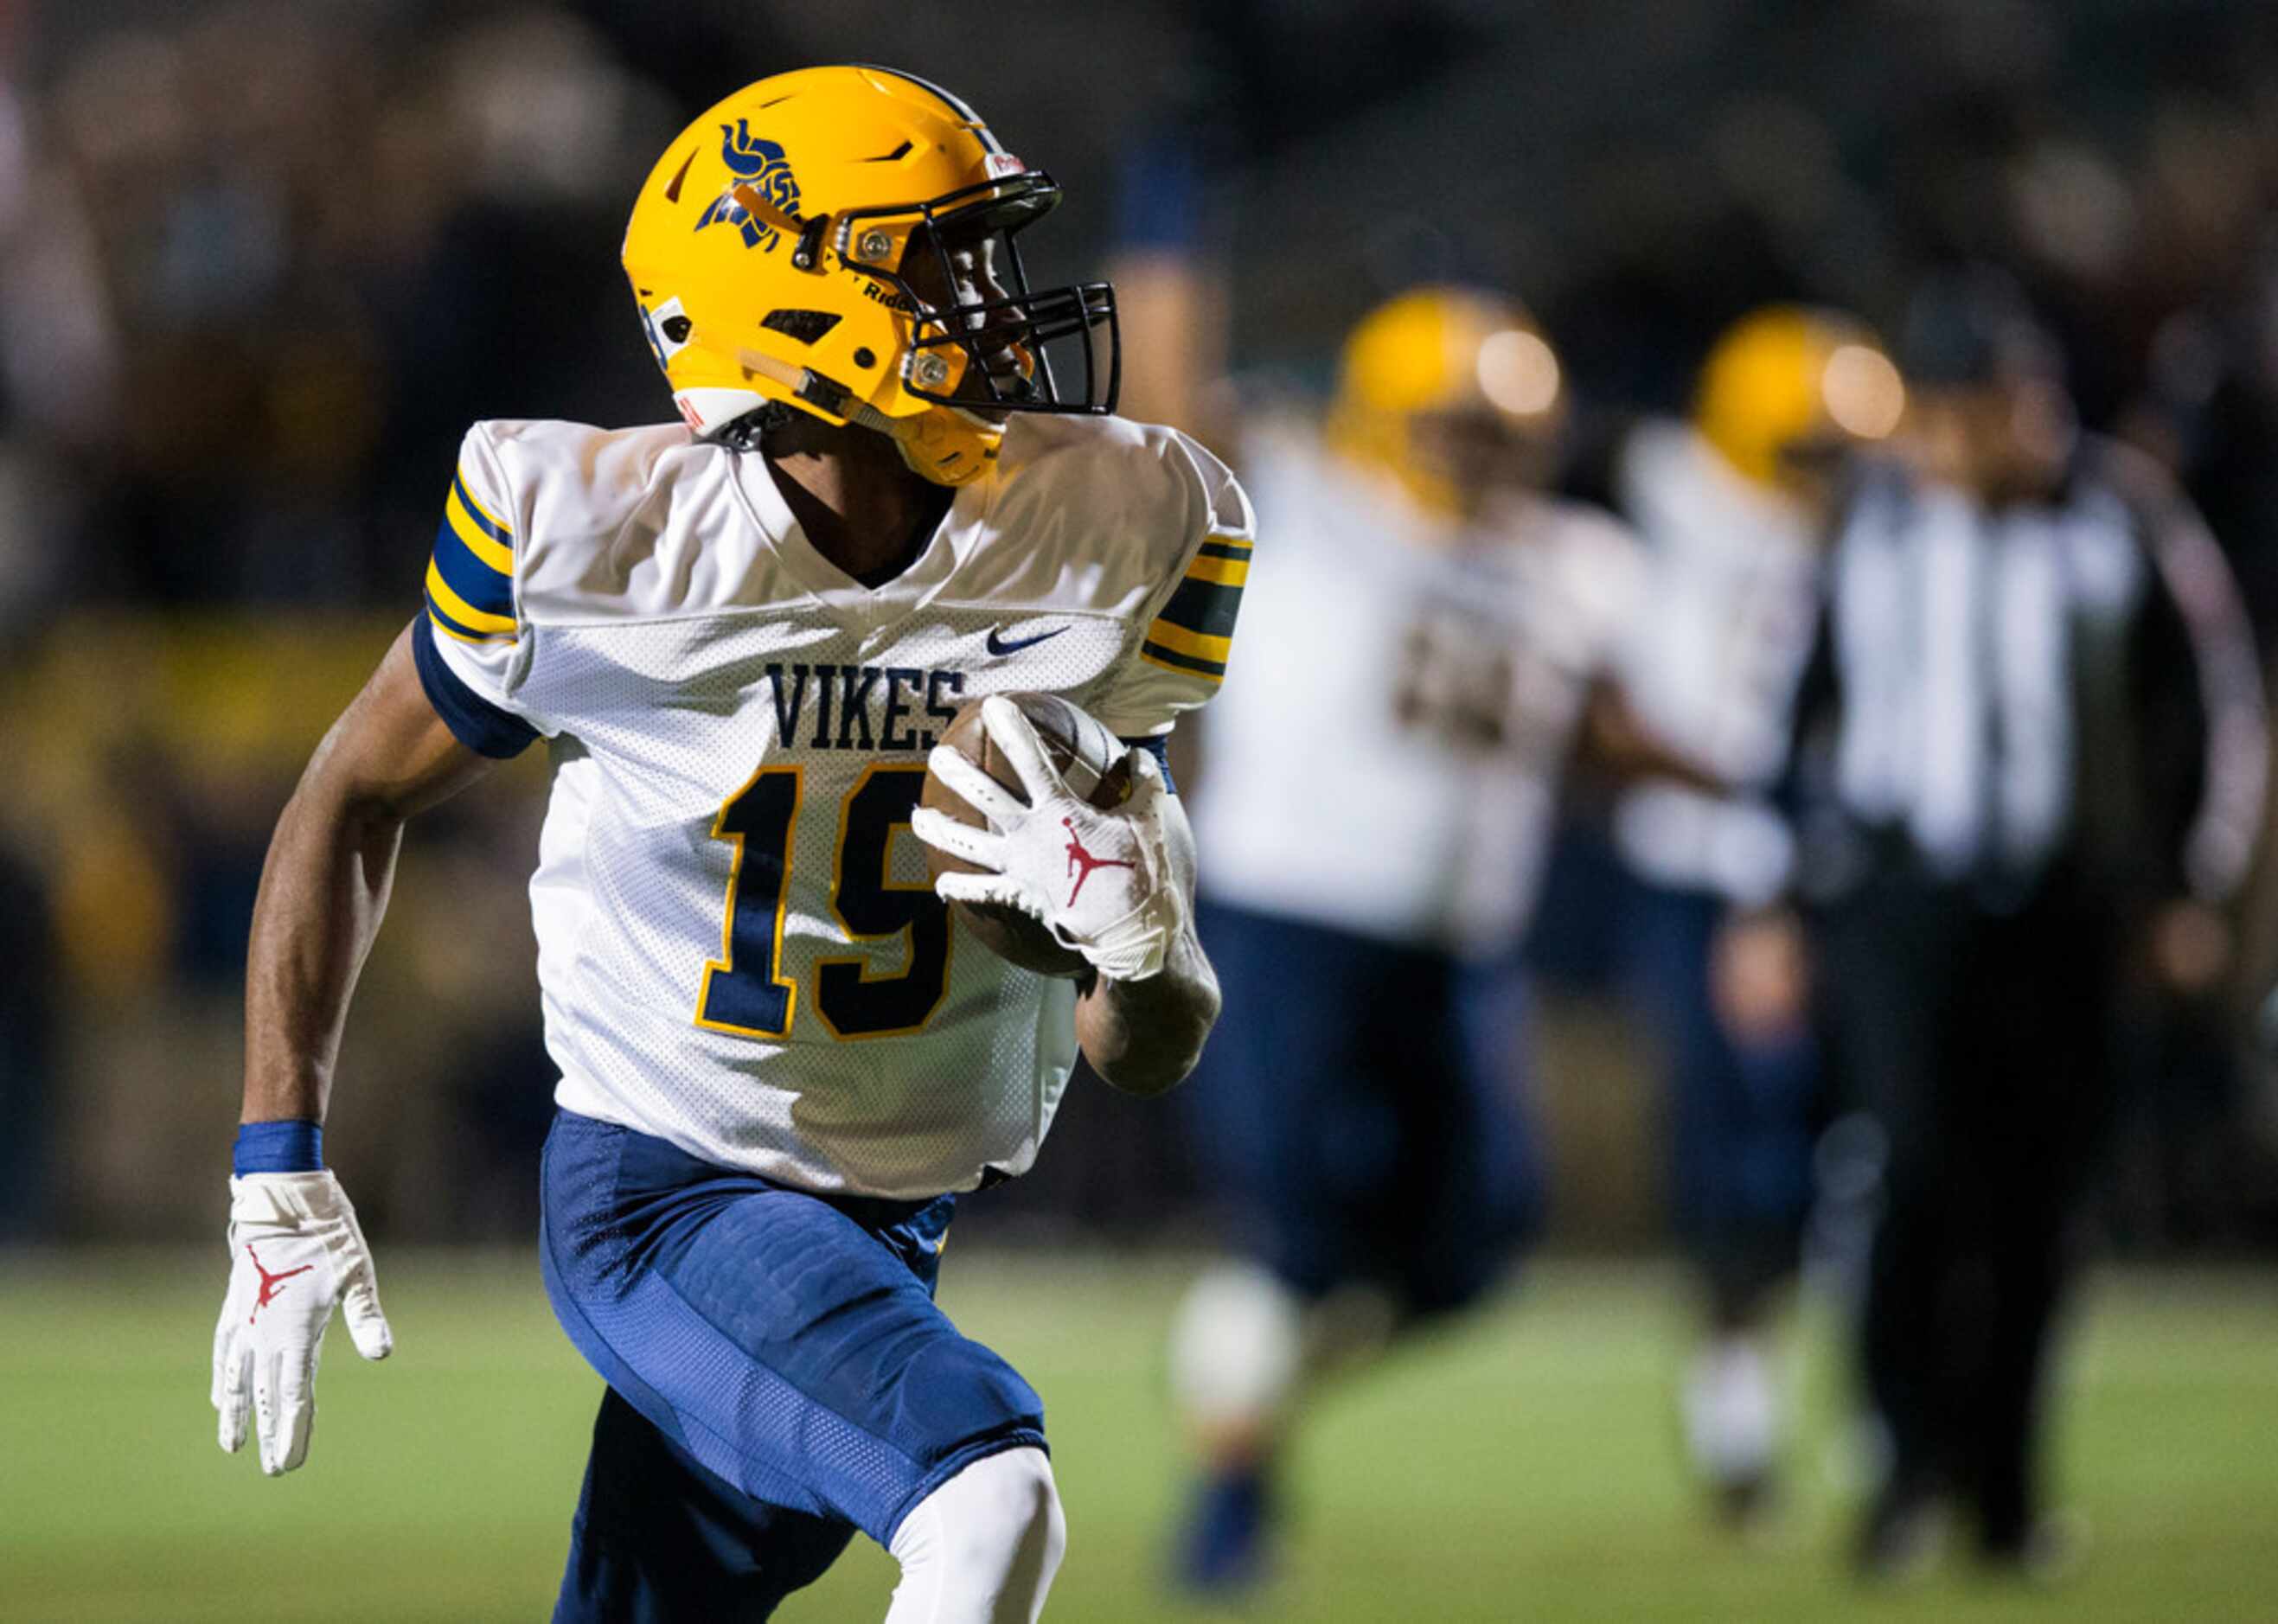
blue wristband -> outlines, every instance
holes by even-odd
[[[1123,738],[1120,741],[1128,746],[1143,750],[1154,758],[1162,774],[1166,793],[1177,794],[1177,788],[1172,779],[1167,736],[1158,736]]]
[[[234,1174],[313,1171],[322,1170],[322,1125],[311,1120],[292,1119],[241,1124],[233,1147],[233,1170]]]

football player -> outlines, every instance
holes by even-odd
[[[1644,542],[1653,582],[1622,660],[1625,686],[1646,721],[1663,736],[1680,736],[1735,789],[1728,794],[1655,778],[1630,788],[1615,808],[1614,843],[1639,885],[1630,934],[1638,1012],[1656,1032],[1667,1073],[1671,1216],[1702,1288],[1708,1329],[1682,1387],[1683,1429],[1693,1466],[1726,1514],[1747,1523],[1769,1506],[1785,1407],[1767,1332],[1780,1286],[1793,1274],[1810,1195],[1812,1139],[1823,1106],[1805,1007],[1800,942],[1774,902],[1786,884],[1791,840],[1770,794],[1786,761],[1790,712],[1819,615],[1823,544],[1854,452],[1888,438],[1906,404],[1901,378],[1871,331],[1828,309],[1776,305],[1747,314],[1720,336],[1703,363],[1691,421],[1648,420],[1622,438],[1609,470],[1609,495]]]
[[[1213,851],[1203,930],[1227,984],[1227,1018],[1187,1107],[1211,1185],[1230,1204],[1238,1261],[1212,1269],[1190,1291],[1172,1332],[1172,1376],[1202,1478],[1180,1556],[1183,1579],[1204,1590],[1237,1589],[1260,1575],[1271,1540],[1276,1468],[1305,1397],[1322,1375],[1479,1298],[1531,1223],[1536,1186],[1510,1096],[1509,1063],[1473,1044],[1481,970],[1506,962],[1527,919],[1566,764],[1579,745],[1614,766],[1680,763],[1643,738],[1605,675],[1640,578],[1634,542],[1607,514],[1542,494],[1566,400],[1558,357],[1525,310],[1484,292],[1433,286],[1405,293],[1366,316],[1347,340],[1329,421],[1269,427],[1245,440],[1243,474],[1275,515],[1277,545],[1244,637],[1263,649],[1203,728],[1195,816]],[[1322,788],[1334,759],[1363,766]]]
[[[1016,238],[1060,198],[959,99],[905,73],[849,65],[770,77],[725,99],[671,144],[638,194],[623,248],[639,317],[684,422],[615,431],[562,422],[481,422],[467,434],[425,580],[426,605],[317,751],[278,827],[256,910],[248,975],[248,1060],[212,1395],[227,1450],[254,1426],[265,1473],[305,1459],[319,1340],[336,1303],[366,1358],[390,1351],[370,1254],[319,1140],[348,1002],[383,911],[403,823],[542,738],[554,777],[531,894],[547,1041],[562,1076],[542,1170],[542,1269],[562,1327],[607,1381],[556,1619],[760,1619],[865,1531],[901,1562],[890,1620],[1033,1620],[1065,1544],[1038,1396],[1001,1357],[959,1334],[932,1297],[954,1198],[1031,1165],[1080,1049],[1112,1084],[1151,1094],[1181,1079],[1215,1018],[1219,992],[1191,926],[1192,838],[1151,747],[1221,679],[1251,543],[1249,503],[1219,461],[1181,434],[1113,418],[1120,352],[1109,286],[1028,287]],[[1136,742],[1131,797],[1103,812],[1070,796],[1009,701],[984,704],[986,731],[1026,782],[1023,804],[937,743],[961,703],[1012,690],[1058,691]],[[1077,978],[1019,971],[960,934],[944,898],[1014,903],[1083,955]],[[917,805],[929,765],[990,818],[969,830]],[[927,885],[927,840],[986,868]],[[1077,891],[1065,879],[1070,840],[1106,859]]]

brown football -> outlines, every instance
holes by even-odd
[[[1121,804],[1131,790],[1126,747],[1111,730],[1074,704],[1051,693],[1017,692],[1003,696],[1019,706],[1036,729],[1071,792],[1104,809]],[[1005,905],[952,903],[956,926],[1015,965],[1045,975],[1076,978],[1087,971],[1087,961],[1053,938],[1039,922]],[[1025,801],[1025,791],[1011,765],[998,752],[982,728],[980,699],[962,705],[941,739]],[[921,790],[921,804],[974,827],[986,827],[986,819],[929,772]],[[976,866],[928,847],[929,874],[976,872]]]

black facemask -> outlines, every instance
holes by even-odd
[[[1057,206],[1062,194],[1047,174],[1032,171],[959,190],[917,207],[919,224],[911,231],[898,273],[849,259],[848,267],[892,286],[908,304],[911,354],[903,386],[920,399],[988,411],[1105,415],[1114,411],[1120,393],[1120,344],[1113,289],[1105,281],[1031,290],[1015,240],[1016,234]],[[1010,291],[1001,296],[970,300],[928,296],[959,287],[952,253],[994,237],[996,262]],[[834,223],[840,245],[857,240],[866,219],[906,221],[913,210],[900,207],[845,212]],[[945,385],[956,369],[944,351],[963,350],[967,364],[953,394]]]

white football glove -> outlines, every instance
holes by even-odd
[[[314,1413],[313,1391],[322,1338],[336,1302],[341,1306],[353,1344],[367,1361],[386,1357],[393,1339],[378,1300],[374,1266],[352,1206],[332,1170],[257,1174],[231,1178],[229,1240],[233,1270],[214,1344],[211,1400],[218,1412],[219,1445],[234,1453],[245,1441],[248,1401],[257,1422],[258,1454],[264,1474],[276,1475],[302,1465],[306,1457]]]
[[[1026,788],[1026,803],[954,749],[936,744],[928,759],[932,772],[989,820],[987,829],[962,824],[933,809],[919,808],[911,818],[915,836],[944,852],[994,872],[940,876],[934,888],[944,900],[1010,905],[1038,920],[1060,942],[1112,980],[1134,982],[1157,975],[1184,923],[1187,903],[1173,875],[1161,807],[1166,792],[1160,768],[1148,751],[1132,751],[1133,789],[1124,804],[1110,812],[1095,808],[1070,792],[1027,717],[1009,699],[993,696],[982,703],[982,727]]]

